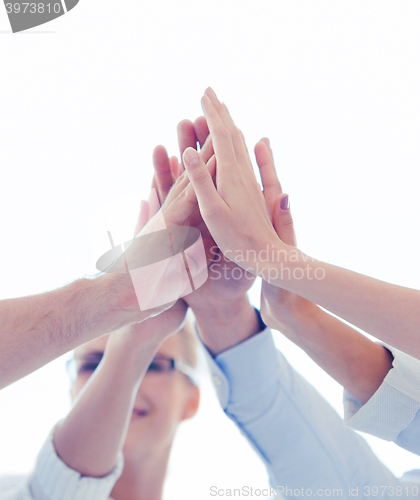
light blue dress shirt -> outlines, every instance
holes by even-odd
[[[213,358],[207,353],[211,373],[221,405],[228,417],[234,421],[266,466],[273,491],[273,498],[287,497],[344,498],[365,498],[420,499],[420,476],[415,472],[398,479],[381,463],[361,437],[344,426],[341,418],[306,380],[297,373],[275,347],[270,329],[266,329],[261,333]],[[52,431],[39,454],[34,472],[28,477],[0,477],[0,500],[106,500],[123,469],[123,459],[121,454],[116,468],[108,475],[102,478],[85,477],[65,464],[55,452]],[[404,424],[407,433],[417,414],[414,407],[408,405],[413,419],[409,422],[400,415],[395,421],[393,429],[398,438]],[[401,380],[394,384],[402,387],[405,379],[415,379],[415,373],[402,368],[409,361],[398,355],[394,364],[396,368],[401,367]],[[359,411],[365,411],[369,404],[364,406],[359,403],[347,417],[354,418]]]
[[[362,499],[372,495],[372,488],[378,487],[378,497],[389,498],[396,496],[397,486],[402,492],[399,498],[420,498],[420,478],[413,475],[398,478],[381,463],[362,437],[344,426],[341,418],[310,384],[291,367],[285,358],[275,347],[271,331],[267,329],[242,343],[218,355],[213,359],[207,351],[207,357],[214,385],[221,405],[227,416],[234,421],[266,466],[272,488],[283,493],[289,489],[287,496],[298,496],[292,490],[311,491],[313,496],[324,498],[335,496],[352,499],[356,490]]]

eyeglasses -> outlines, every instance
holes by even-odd
[[[184,374],[194,385],[198,385],[197,375],[196,370],[180,359],[172,358],[157,354],[148,367],[146,374],[156,373],[155,374],[169,373],[176,370],[177,371]],[[67,372],[72,382],[74,382],[78,376],[85,374],[89,376],[94,372],[100,363],[103,357],[103,352],[94,352],[78,357],[74,356],[66,361],[66,367]]]

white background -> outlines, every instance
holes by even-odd
[[[263,135],[270,137],[284,189],[289,192],[300,248],[313,257],[406,286],[420,287],[418,219],[420,215],[419,193],[420,141],[420,3],[416,1],[339,1],[221,0],[205,2],[82,0],[72,12],[48,24],[20,34],[11,34],[5,9],[0,6],[0,256],[0,298],[43,292],[94,271],[95,258],[89,241],[100,226],[92,228],[91,217],[104,206],[136,202],[130,216],[134,220],[141,194],[147,191],[151,178],[151,154],[154,146],[162,142],[173,155],[177,153],[175,126],[179,120],[199,116],[202,91],[210,84],[225,102],[246,136],[250,150]],[[222,413],[207,380],[203,382],[203,406],[196,420],[183,426],[174,450],[167,485],[167,499],[206,499],[211,485],[230,487],[266,485],[265,470],[238,432]],[[28,472],[50,427],[69,410],[68,387],[62,358],[0,392],[0,474]],[[307,376],[336,409],[341,412],[341,389],[277,332],[275,340],[298,371]],[[420,465],[420,458],[377,439],[368,439],[380,459],[398,475]],[[258,304],[258,290],[252,291],[253,301]]]

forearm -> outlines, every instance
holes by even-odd
[[[242,297],[231,302],[227,301],[212,304],[208,303],[200,307],[192,307],[196,319],[197,327],[201,339],[213,356],[216,355],[242,342],[261,331],[261,327],[260,322],[255,310],[249,301],[248,297],[245,293]]]
[[[33,296],[3,300],[0,305],[0,389],[23,377],[70,350],[86,342],[134,321],[140,321],[148,317],[150,311],[141,312],[137,305],[132,303],[124,309],[123,299],[127,285],[122,285],[120,280],[109,274],[93,279],[80,279],[57,290]]]
[[[295,313],[293,319],[289,316],[286,321],[280,316],[276,328],[302,349],[324,370],[350,393],[362,403],[366,403],[373,395],[379,387],[392,366],[393,355],[381,346],[373,342],[350,326],[337,319],[313,304],[304,310]]]
[[[285,493],[286,486],[292,489],[311,488],[315,495],[317,488],[342,489],[342,496],[347,498],[349,488],[378,485],[395,486],[401,484],[377,459],[361,437],[345,428],[341,419],[337,414],[310,384],[294,371],[283,356],[276,351],[270,331],[266,331],[221,354],[214,359],[209,357],[211,373],[221,381],[215,387],[224,411],[236,424],[258,452],[267,467],[273,488],[284,486],[277,493]]]
[[[136,324],[133,328],[126,328],[110,337],[105,355],[100,365],[77,398],[71,411],[55,432],[54,443],[57,453],[68,466],[86,476],[101,477],[109,473],[116,465],[118,452],[122,449],[132,414],[137,391],[147,369],[161,343],[155,338],[142,344],[130,342],[129,335],[141,335],[141,331],[134,331],[141,326]]]
[[[271,271],[270,283],[297,294],[321,306],[372,335],[416,357],[420,357],[420,344],[418,334],[418,326],[420,322],[420,291],[391,284],[338,267],[311,259],[296,249],[289,247],[288,256],[294,251],[295,258],[285,261],[284,257],[273,263],[264,264],[266,278]]]

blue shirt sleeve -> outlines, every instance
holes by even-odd
[[[264,331],[213,358],[207,351],[207,357],[216,391],[222,407],[228,417],[233,420],[266,465],[272,488],[283,494],[289,489],[311,489],[315,496],[318,489],[341,490],[341,497],[350,498],[349,489],[359,488],[359,495],[363,497],[363,488],[384,486],[388,487],[405,486],[405,482],[395,477],[377,458],[363,439],[351,430],[344,427],[342,419],[308,382],[291,367],[285,358],[275,347],[271,332],[267,327]]]

